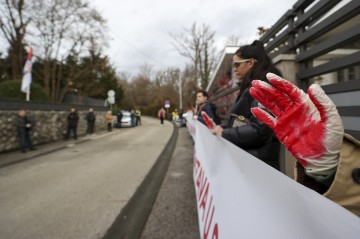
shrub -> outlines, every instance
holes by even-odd
[[[21,81],[17,80],[9,80],[1,83],[0,84],[0,100],[25,100],[27,95],[20,90],[21,86]],[[31,89],[30,100],[33,101],[43,101],[47,102],[48,98],[43,88],[39,85],[35,83],[31,83]]]

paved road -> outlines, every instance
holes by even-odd
[[[0,168],[0,238],[12,239],[35,238],[39,239],[60,238],[72,238],[81,239],[102,238],[121,210],[128,201],[154,164],[170,138],[174,128],[168,121],[164,127],[160,126],[158,120],[143,117],[143,126],[129,129],[114,129],[113,132],[93,137],[85,143],[78,144],[19,163]],[[0,160],[7,160],[3,156]],[[71,144],[72,140],[65,143]]]

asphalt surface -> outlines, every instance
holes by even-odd
[[[143,239],[154,239],[152,238],[163,239],[169,238],[176,239],[193,239],[200,238],[199,233],[197,217],[197,212],[195,200],[195,191],[192,177],[193,161],[194,148],[192,139],[188,132],[187,128],[180,128],[177,142],[169,167],[153,208],[141,237]]]
[[[124,207],[117,218],[109,228],[104,238],[163,238],[199,238],[195,198],[192,176],[193,142],[186,128],[178,128],[175,126],[174,131],[169,141],[164,147],[163,151],[146,177]],[[0,168],[3,168],[30,160],[35,159],[48,154],[81,144],[85,144],[92,139],[97,138],[108,137],[109,133],[104,131],[90,137],[81,137],[76,141],[59,141],[54,143],[38,146],[36,151],[29,151],[24,154],[18,151],[11,152],[0,154]]]

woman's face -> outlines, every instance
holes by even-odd
[[[239,83],[240,82],[241,82],[252,67],[253,67],[254,63],[253,59],[244,59],[236,55],[234,55],[233,60],[233,70]]]

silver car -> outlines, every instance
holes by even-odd
[[[132,127],[131,123],[131,119],[130,114],[132,114],[128,111],[120,111],[122,112],[121,127]]]

